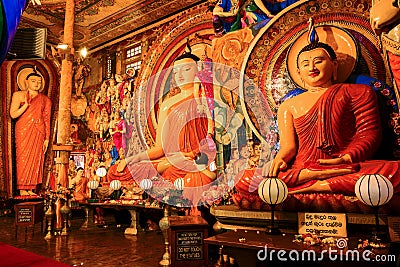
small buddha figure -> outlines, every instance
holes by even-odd
[[[91,98],[89,105],[86,108],[86,112],[85,116],[87,123],[87,125],[90,130],[94,132],[95,130],[96,117],[98,117],[99,110],[95,102],[95,95],[93,94],[92,93]]]
[[[77,167],[73,159],[74,158],[70,158],[68,168],[68,177],[70,181],[73,177],[77,176],[76,175],[76,171],[77,173],[76,169]]]
[[[113,162],[113,160],[111,156],[111,153],[109,151],[105,151],[104,154],[104,160],[105,168],[108,170],[111,166]]]
[[[109,82],[109,84],[107,88],[107,95],[111,105],[111,112],[114,113],[120,110],[121,106],[119,95],[119,91],[118,88],[114,79],[110,79]]]
[[[100,114],[96,119],[95,128],[95,132],[99,134],[100,140],[104,140],[108,138],[109,136],[109,127],[110,119],[108,114],[106,108],[103,108],[100,113]]]
[[[104,81],[101,86],[100,91],[96,94],[95,101],[96,105],[98,106],[99,110],[103,110],[101,109],[106,108],[107,113],[110,113],[110,106],[109,99],[107,93],[107,83],[108,82]]]
[[[255,141],[251,142],[251,149],[249,149],[250,153],[250,157],[248,159],[248,164],[249,168],[254,168],[258,167],[262,149],[261,144],[259,141]]]
[[[89,189],[87,185],[89,180],[84,175],[84,169],[80,167],[76,169],[76,176],[72,179],[70,181],[69,186],[70,188],[74,187],[74,200],[79,202],[87,200],[89,197]]]

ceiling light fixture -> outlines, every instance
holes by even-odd
[[[79,52],[82,58],[86,58],[86,57],[88,53],[88,51],[86,47],[85,47],[81,49],[80,50]]]
[[[68,49],[68,44],[62,43],[61,43],[57,45],[57,48],[60,49],[64,50]]]

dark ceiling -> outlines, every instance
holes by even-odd
[[[192,6],[207,1],[189,0],[184,1],[180,0],[75,0],[75,19],[74,42],[74,47],[81,47],[85,46],[89,49],[97,48],[106,45],[111,41],[122,38],[128,34],[149,26],[154,23],[168,18],[179,12]],[[29,4],[24,12],[21,20],[20,27],[28,27],[47,28],[48,32],[47,43],[57,44],[62,42],[65,13],[66,0],[41,0],[41,6]]]

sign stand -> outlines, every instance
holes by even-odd
[[[205,266],[208,259],[208,249],[203,240],[208,237],[208,223],[200,216],[171,216],[169,219],[169,230],[168,228],[169,239],[171,243],[171,266],[178,267],[188,267],[186,266],[196,267]]]
[[[24,226],[25,228],[25,234],[27,234],[27,227],[29,226],[33,226],[33,235],[34,233],[34,225],[39,222],[41,222],[41,231],[43,231],[43,211],[44,207],[43,202],[25,202],[23,203],[15,204],[14,208],[15,212],[15,228],[16,226],[15,234],[15,238],[17,238],[18,228],[18,226]]]

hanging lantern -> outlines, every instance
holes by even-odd
[[[121,181],[117,180],[113,180],[112,182],[111,180],[110,187],[111,188],[114,190],[119,190],[121,187]]]
[[[393,194],[393,186],[391,182],[387,178],[380,174],[365,174],[360,177],[357,181],[355,185],[355,193],[358,199],[365,204],[373,207],[377,207],[385,204],[392,198]]]
[[[179,178],[175,180],[174,185],[177,190],[183,190],[184,188],[184,180],[183,178]]]
[[[96,171],[96,175],[100,177],[101,178],[105,176],[106,176],[107,172],[106,168],[102,167],[98,168]]]
[[[99,186],[99,182],[95,180],[90,180],[92,181],[89,181],[87,185],[89,189],[94,190],[96,190]]]
[[[144,179],[140,182],[140,186],[143,190],[147,190],[151,189],[153,185],[151,180],[149,179]]]
[[[272,205],[274,205],[282,203],[286,198],[288,194],[288,189],[286,185],[283,181],[278,178],[267,178],[260,182],[258,189],[258,193],[261,199],[266,203]]]

